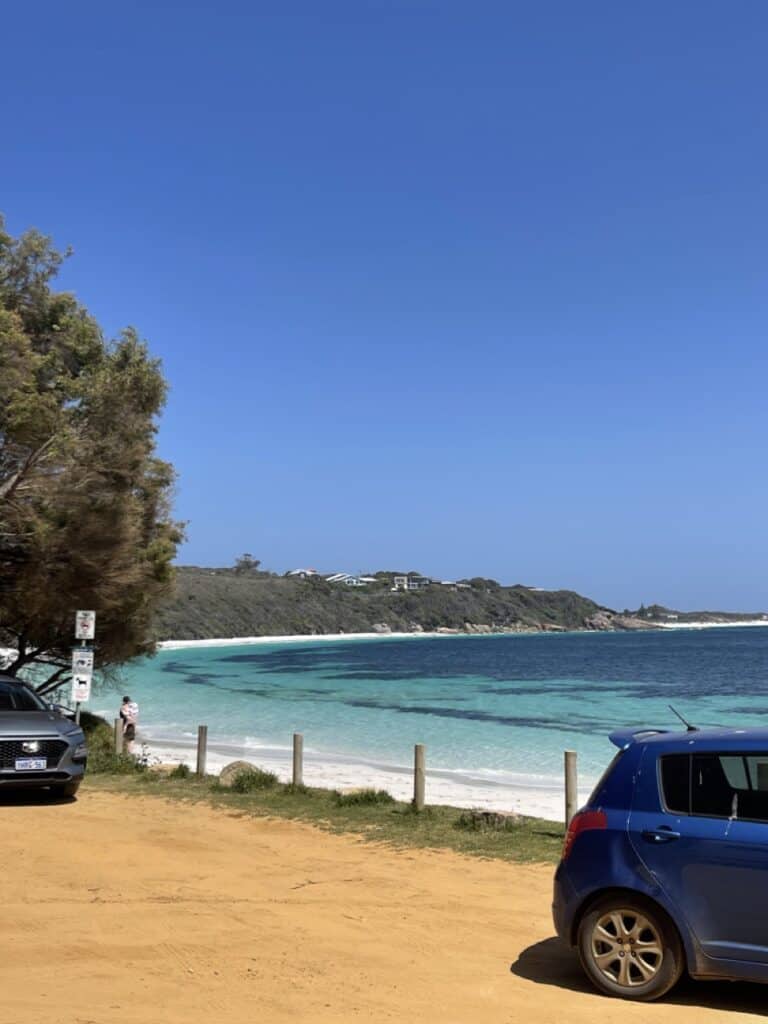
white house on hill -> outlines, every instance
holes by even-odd
[[[418,591],[432,584],[432,580],[419,574],[415,573],[406,575],[397,575],[393,577],[393,590],[398,591]]]
[[[340,583],[349,586],[357,587],[366,585],[377,582],[376,577],[362,576],[346,573],[336,573],[326,577],[327,582],[334,583]]]

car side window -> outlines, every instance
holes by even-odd
[[[664,803],[668,811],[685,814],[690,814],[690,757],[686,754],[680,755],[669,755],[661,758],[661,777]]]
[[[747,756],[743,759],[745,763],[745,768],[748,773],[750,782],[750,789],[757,791],[763,791],[768,790],[768,754],[757,754]]]
[[[716,818],[729,818],[768,823],[768,751],[745,754],[719,754],[669,755],[661,757],[660,776],[664,806],[669,812]]]
[[[768,823],[768,754],[713,754],[694,754],[691,759],[691,814],[699,816],[739,819]]]
[[[734,797],[741,791],[729,782],[724,763],[725,758],[716,754],[692,755],[691,790],[691,812],[695,815],[710,817],[727,818],[732,816],[734,808]]]

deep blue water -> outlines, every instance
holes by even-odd
[[[304,732],[306,745],[318,753],[357,756],[388,764],[408,765],[415,741],[427,744],[430,767],[505,777],[560,778],[563,748],[577,749],[585,778],[597,776],[611,754],[606,733],[620,725],[676,726],[667,705],[671,703],[696,724],[768,724],[768,628],[753,627],[618,634],[571,633],[522,636],[358,640],[166,651],[129,669],[124,685],[141,703],[143,728],[152,736],[170,738],[192,735],[198,722],[208,723],[211,739],[247,746],[288,746],[293,731]],[[102,694],[93,706],[111,707]]]

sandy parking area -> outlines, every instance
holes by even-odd
[[[686,984],[670,1003],[645,1007],[604,1000],[587,989],[573,958],[553,941],[549,912],[551,868],[478,861],[443,852],[393,851],[285,821],[252,819],[205,807],[84,791],[77,804],[1,803],[0,849],[4,871],[0,971],[0,1023],[11,1024],[110,1024],[114,1022],[242,1024],[258,1022],[434,1022],[438,1024],[637,1022],[688,1024],[747,1021],[762,1015],[768,990],[758,986]]]

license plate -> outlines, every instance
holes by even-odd
[[[26,758],[22,759],[16,759],[15,764],[15,769],[18,771],[33,770],[43,770],[47,769],[47,759],[43,758]]]

